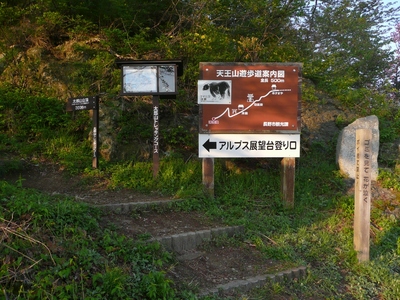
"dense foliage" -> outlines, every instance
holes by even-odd
[[[101,212],[67,198],[48,197],[32,190],[22,189],[0,181],[0,218],[2,263],[0,267],[0,282],[3,295],[8,299],[130,299],[174,299],[175,295],[170,282],[160,270],[161,266],[170,259],[169,254],[162,251],[159,244],[149,244],[142,241],[133,241],[109,229],[102,229],[99,224]]]
[[[398,29],[395,25],[400,10],[379,0],[359,1],[348,0],[336,1],[315,1],[293,0],[289,1],[197,0],[179,1],[175,0],[147,1],[128,0],[120,1],[107,0],[95,1],[43,0],[39,1],[0,1],[0,84],[4,91],[21,93],[50,99],[48,105],[54,113],[55,105],[49,103],[57,99],[62,104],[70,97],[101,94],[102,105],[113,106],[114,100],[119,99],[120,73],[115,63],[115,59],[183,59],[184,71],[179,81],[179,95],[175,101],[161,104],[162,114],[171,119],[162,133],[164,143],[163,148],[168,150],[183,146],[182,151],[194,151],[196,139],[192,132],[187,132],[188,124],[180,124],[186,114],[194,117],[198,114],[196,87],[199,70],[199,62],[214,61],[273,62],[303,62],[303,101],[315,101],[322,92],[325,96],[333,97],[349,108],[354,109],[358,115],[377,114],[388,122],[396,121],[397,109],[392,106],[398,103],[398,54],[390,46],[393,41],[398,45]],[[124,99],[130,103],[123,107],[115,126],[119,144],[147,143],[151,134],[150,122],[151,114],[145,98]],[[7,118],[0,125],[5,126],[11,116],[21,114],[20,105],[15,106],[16,111],[9,105],[4,105],[0,111]],[[75,126],[71,122],[67,130],[82,134],[78,139],[85,140],[88,132],[79,120]],[[54,115],[31,120],[38,127],[45,118],[56,119]],[[15,132],[7,124],[8,134]]]
[[[70,93],[91,92],[115,92],[118,85],[113,60],[117,57],[129,57],[135,59],[155,58],[159,59],[180,58],[184,59],[185,71],[181,85],[188,101],[195,102],[193,91],[198,72],[198,61],[229,61],[304,62],[304,76],[311,79],[333,95],[349,99],[352,89],[373,90],[387,79],[385,71],[391,62],[391,50],[385,47],[392,39],[383,33],[394,30],[394,24],[386,22],[394,21],[399,11],[376,0],[362,1],[306,1],[302,0],[284,1],[195,0],[185,1],[166,0],[145,2],[134,0],[114,1],[110,0],[90,1],[43,0],[34,3],[29,1],[6,1],[0,3],[0,21],[1,25],[0,44],[0,68],[2,83],[8,82],[14,87],[47,94],[51,92],[65,99]],[[390,24],[388,29],[383,24]]]
[[[381,123],[381,142],[392,142],[400,136],[399,86],[400,42],[399,9],[377,0],[358,1],[354,0],[167,0],[149,1],[127,0],[7,0],[0,3],[0,154],[12,152],[35,161],[54,159],[71,173],[83,173],[90,178],[106,178],[110,188],[121,187],[191,198],[183,209],[198,209],[229,223],[245,225],[249,239],[269,257],[313,265],[313,270],[305,280],[282,286],[268,286],[256,296],[264,299],[274,293],[277,297],[310,298],[316,292],[324,298],[359,299],[377,298],[398,299],[400,242],[398,218],[381,212],[393,211],[393,203],[383,199],[371,214],[375,225],[371,264],[357,265],[351,244],[352,198],[344,195],[343,180],[336,171],[333,147],[315,143],[304,154],[296,174],[296,209],[286,210],[279,201],[278,173],[273,161],[261,166],[257,162],[216,166],[216,198],[211,201],[203,192],[201,184],[201,167],[197,160],[190,160],[196,148],[188,120],[196,119],[198,112],[196,89],[200,62],[303,62],[303,101],[324,105],[326,98],[333,98],[343,107],[353,110],[358,117],[376,113]],[[109,228],[99,228],[99,212],[64,198],[50,197],[0,181],[0,207],[1,249],[0,283],[6,296],[33,299],[55,298],[116,299],[166,299],[195,297],[191,294],[180,296],[161,270],[170,258],[155,245],[148,245],[119,236]],[[159,179],[153,180],[149,161],[101,162],[102,170],[90,170],[87,163],[91,150],[89,137],[91,120],[87,112],[65,113],[65,100],[71,96],[102,94],[102,105],[117,109],[115,124],[116,138],[121,148],[126,144],[147,145],[152,135],[149,121],[152,112],[148,97],[128,99],[121,105],[119,72],[115,59],[177,59],[183,59],[184,71],[179,81],[179,94],[176,100],[160,104],[160,114],[171,119],[168,127],[163,127],[164,149],[173,150],[161,162]],[[381,170],[379,180],[382,185],[395,191],[400,191],[398,160],[388,166],[398,168]],[[0,175],[21,167],[17,162],[0,167]],[[337,123],[349,122],[338,117]]]

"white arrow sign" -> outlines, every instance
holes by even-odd
[[[220,158],[224,157],[228,158],[241,157],[249,158],[254,157],[275,157],[279,158],[288,157],[300,157],[300,134],[199,134],[199,157],[205,157]]]

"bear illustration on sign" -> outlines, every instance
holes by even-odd
[[[219,82],[213,82],[206,84],[203,86],[203,90],[209,90],[211,95],[214,97],[219,97],[222,99],[224,99],[226,94],[229,98],[230,96],[230,86],[227,82],[223,81]]]

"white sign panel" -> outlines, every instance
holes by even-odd
[[[236,158],[240,157],[244,158],[259,157],[271,158],[274,157],[278,158],[289,157],[300,157],[300,134],[199,134],[199,157],[224,158]]]
[[[231,104],[232,82],[231,80],[218,81],[214,80],[198,80],[198,104]]]
[[[123,74],[123,93],[133,93],[138,92],[145,93],[149,93],[149,94],[157,92],[157,66],[123,66],[122,70]]]

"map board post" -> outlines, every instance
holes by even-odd
[[[198,83],[198,103],[200,107],[199,142],[199,157],[205,158],[224,157],[278,157],[283,158],[282,163],[283,174],[282,179],[282,198],[292,206],[294,195],[294,170],[295,158],[300,156],[301,104],[301,71],[302,65],[298,63],[224,63],[204,62],[200,64],[200,79]]]
[[[153,178],[156,178],[158,174],[159,168],[159,96],[152,96],[153,112],[153,165]]]
[[[73,98],[69,98],[67,102],[66,109],[68,111],[72,111],[91,110],[93,111],[92,118],[92,124],[93,122],[92,131],[92,150],[93,148],[92,157],[92,167],[97,170],[99,163],[98,164],[99,157],[99,153],[98,149],[99,141],[99,96],[93,96],[89,97],[83,96],[81,97]]]
[[[183,75],[183,65],[181,60],[156,61],[122,60],[116,63],[121,69],[121,91],[120,95],[125,96],[152,96],[153,110],[153,149],[152,153],[153,161],[153,178],[157,177],[159,169],[159,142],[160,138],[159,121],[159,99],[174,99],[178,93],[177,82],[177,77]]]

